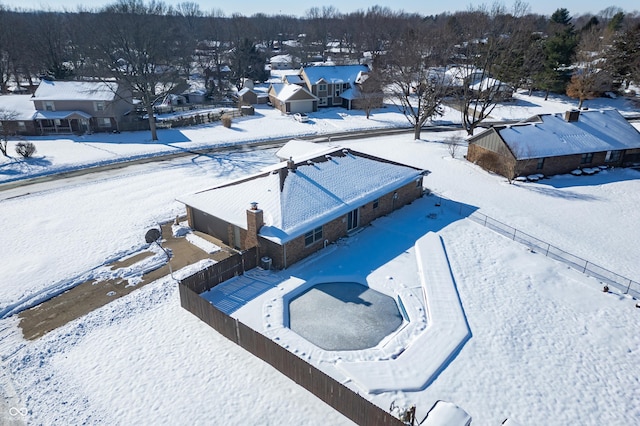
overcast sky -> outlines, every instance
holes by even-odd
[[[235,1],[205,0],[188,0],[199,4],[204,13],[216,9],[222,10],[226,16],[238,13],[248,16],[258,13],[273,14],[285,14],[303,16],[310,7],[315,6],[332,5],[342,13],[346,13],[358,10],[365,10],[375,4],[395,10],[402,10],[427,15],[467,10],[470,6],[489,5],[493,4],[493,0],[483,1],[457,0],[440,1],[396,0],[382,0],[378,1],[364,0],[351,0],[344,4],[338,1],[322,3],[312,3],[298,0],[294,1],[246,0]],[[628,12],[640,10],[640,5],[637,0],[617,0],[616,4],[596,0],[566,1],[542,0],[532,0],[527,2],[530,6],[533,13],[549,15],[559,7],[567,8],[572,16],[588,13],[596,14],[609,6],[619,7]],[[78,6],[85,8],[97,8],[116,2],[107,0],[0,0],[0,4],[13,8],[19,8],[49,10],[61,10],[65,8],[72,11],[76,10]],[[164,0],[168,4],[179,4],[187,0]],[[510,8],[513,0],[505,0],[500,2]]]

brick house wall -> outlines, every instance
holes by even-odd
[[[273,268],[280,269],[288,267],[321,249],[325,246],[324,241],[331,243],[347,235],[347,214],[322,225],[323,231],[322,239],[318,240],[307,246],[303,235],[292,240],[282,246],[260,237],[259,250],[259,255],[271,257]],[[378,201],[378,206],[374,208],[374,202],[370,202],[359,207],[359,228],[365,226],[377,218],[386,215],[395,210],[414,201],[422,195],[422,177],[380,197]]]
[[[491,150],[485,148],[476,144],[469,144],[467,155],[467,160],[476,164],[489,171],[494,172],[506,177],[510,174],[516,173],[512,177],[536,174],[552,175],[569,173],[573,170],[583,168],[596,167],[601,165],[612,166],[620,166],[626,154],[621,156],[620,160],[613,162],[606,162],[607,151],[593,153],[591,162],[582,164],[582,154],[569,155],[553,157],[545,157],[542,169],[538,169],[538,159],[517,160],[517,164],[511,155],[502,155]]]
[[[483,169],[505,176],[509,175],[509,170],[515,170],[516,165],[515,160],[512,155],[500,154],[476,144],[469,144],[467,154],[467,160],[482,167]]]

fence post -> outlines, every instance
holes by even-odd
[[[547,248],[545,254],[546,257],[548,257],[548,255],[550,248],[550,244],[547,244]]]
[[[515,242],[516,237],[517,229],[514,228],[513,236],[512,238]]]
[[[584,268],[582,272],[585,273],[586,273],[588,264],[590,262],[586,261],[585,262]]]
[[[487,224],[486,226],[487,220],[488,217],[485,215],[483,216],[485,216],[484,221],[483,227],[484,225],[486,228]]]
[[[632,281],[633,280],[629,279],[629,283],[626,291],[625,294],[628,294],[629,292]]]

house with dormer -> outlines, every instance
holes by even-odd
[[[423,194],[423,177],[426,171],[350,149],[323,146],[301,140],[286,145],[279,155],[289,155],[289,159],[252,175],[178,198],[185,205],[189,224],[192,229],[206,233],[239,250],[244,250],[258,246],[259,257],[270,257],[273,267],[280,269],[285,268],[339,239],[357,231],[375,219],[412,202]]]
[[[340,106],[348,108],[352,105],[342,96],[346,92],[356,88],[358,79],[371,70],[365,65],[343,65],[341,66],[319,66],[303,67],[299,73],[307,88],[310,92],[318,98],[318,107],[325,107]]]

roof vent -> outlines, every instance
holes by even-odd
[[[326,154],[325,157],[327,160],[332,160],[332,156],[328,154]]]
[[[348,155],[349,151],[347,148],[343,148],[345,149],[342,149],[342,153],[346,155],[347,153]]]
[[[579,121],[580,111],[578,110],[573,110],[565,112],[565,117],[564,117],[566,122],[575,122]]]
[[[251,202],[250,205],[250,210],[254,210],[252,211],[258,210],[258,203],[256,202]]]

